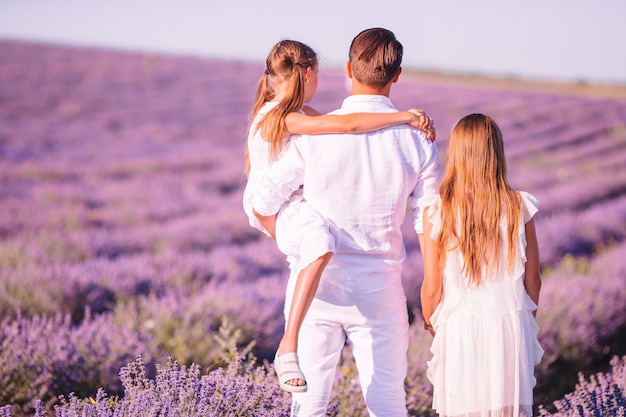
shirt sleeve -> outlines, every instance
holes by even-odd
[[[264,216],[269,216],[277,213],[283,204],[287,202],[292,194],[303,185],[304,165],[304,161],[301,153],[297,145],[297,137],[291,140],[288,145],[284,148],[281,156],[277,161],[273,163],[267,174],[259,182],[253,198],[252,204],[255,211]]]
[[[422,139],[424,157],[420,166],[420,171],[418,175],[418,180],[414,189],[410,196],[410,205],[413,215],[413,228],[417,234],[423,234],[423,215],[424,209],[435,202],[437,197],[440,175],[440,164],[437,146],[434,142]]]

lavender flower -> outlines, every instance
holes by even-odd
[[[611,373],[598,373],[587,378],[579,373],[579,381],[574,392],[555,402],[556,412],[551,414],[544,407],[540,407],[539,412],[540,417],[585,417],[589,416],[600,417],[624,417],[626,413],[626,357],[614,357],[611,361]]]

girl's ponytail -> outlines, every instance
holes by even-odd
[[[267,68],[257,83],[257,89],[254,101],[249,118],[248,135],[252,126],[252,122],[261,108],[262,108],[265,103],[272,100],[275,94],[273,88],[271,87],[269,77],[270,72]],[[250,169],[250,165],[248,145],[247,140],[246,142],[244,161],[245,175],[248,176]]]
[[[287,115],[292,112],[297,112],[301,110],[304,103],[305,72],[307,68],[315,68],[318,64],[317,55],[313,49],[301,42],[290,40],[284,40],[274,45],[266,60],[266,68],[258,83],[257,92],[251,113],[250,121],[254,120],[264,104],[275,99],[276,94],[271,82],[280,83],[287,83],[285,87],[281,92],[280,102],[259,121],[256,128],[261,130],[262,135],[268,143],[270,157],[275,160],[282,152],[286,131],[285,123]],[[249,164],[248,151],[246,145],[246,173],[249,173]]]

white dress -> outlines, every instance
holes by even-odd
[[[460,273],[463,263],[462,255],[459,250],[448,252],[443,273],[443,297],[431,319],[435,334],[431,348],[433,356],[428,363],[427,375],[433,386],[433,408],[443,417],[505,417],[532,416],[533,388],[536,383],[534,368],[544,354],[537,337],[539,328],[531,312],[537,307],[525,290],[524,285],[526,239],[524,226],[538,210],[538,200],[530,194],[520,191],[522,199],[517,252],[513,272],[509,273],[506,267],[507,244],[503,245],[499,258],[500,267],[494,276],[481,279],[481,285],[468,285],[468,280]],[[440,198],[430,209],[428,217],[433,226],[431,237],[436,240],[441,230]],[[501,224],[501,233],[505,233],[506,224]]]
[[[280,251],[285,254],[291,271],[296,275],[304,268],[324,254],[335,251],[335,240],[329,229],[329,223],[309,204],[303,199],[301,189],[292,194],[289,201],[283,205],[278,213],[276,225],[276,242]],[[268,234],[253,213],[253,204],[254,194],[260,181],[268,172],[272,165],[269,144],[261,135],[260,130],[255,129],[261,117],[277,105],[277,102],[268,102],[260,110],[252,123],[248,139],[248,151],[250,163],[250,169],[243,197],[243,207],[248,217],[250,225],[266,234]]]

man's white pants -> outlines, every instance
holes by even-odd
[[[336,368],[347,337],[351,344],[365,401],[371,416],[386,417],[407,417],[406,400],[404,384],[407,370],[408,318],[405,294],[400,284],[373,293],[359,294],[348,292],[322,280],[300,331],[298,353],[301,368],[307,380],[308,389],[307,393],[293,393],[292,416],[302,417],[325,416],[336,373]],[[293,275],[288,284],[285,317],[287,317],[295,280]]]

